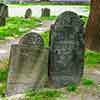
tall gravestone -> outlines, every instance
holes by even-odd
[[[46,49],[44,49],[44,45],[43,40],[40,35],[32,32],[27,34],[23,37],[22,37],[18,44],[16,44],[12,45],[11,50],[10,60],[9,67],[8,79],[7,86],[6,96],[9,96],[25,92],[28,90],[39,88],[45,87],[44,86],[46,81],[48,76],[47,77],[48,69],[47,71],[48,57],[48,50]]]
[[[8,16],[8,6],[2,3],[0,3],[0,26],[4,26],[6,23],[6,19]]]
[[[57,19],[54,25],[52,25],[50,35],[50,42],[49,59],[49,66],[48,70],[49,78],[49,83],[52,87],[56,87],[57,88],[66,86],[68,84],[73,83],[78,84],[80,81],[81,76],[83,75],[84,57],[84,32],[83,23],[79,16],[75,13],[73,12],[67,11],[63,13],[62,13]]]

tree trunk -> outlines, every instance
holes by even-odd
[[[91,50],[100,51],[100,0],[91,0],[91,5],[89,18],[86,30],[86,48],[90,49]]]

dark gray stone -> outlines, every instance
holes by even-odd
[[[30,47],[30,46],[42,48],[44,47],[44,43],[43,40],[40,35],[36,33],[31,32],[29,33],[28,33],[21,38],[19,42],[19,45],[26,45]]]
[[[29,8],[28,8],[25,13],[25,18],[31,18],[32,16],[32,10]]]
[[[6,18],[2,17],[0,17],[0,26],[5,26],[6,24]]]
[[[72,83],[79,84],[81,76],[83,75],[84,57],[84,32],[83,23],[79,16],[75,13],[73,12],[67,11],[63,13],[57,18],[57,19],[54,25],[52,25],[50,35],[50,42],[49,59],[49,73],[48,71],[49,77],[49,81],[50,85],[57,88],[59,87],[63,87],[70,83]]]
[[[44,17],[49,17],[50,15],[50,9],[48,8],[42,8],[42,11],[41,16]]]
[[[47,81],[48,76],[48,68],[47,70],[48,62],[48,49],[44,49],[43,46],[43,41],[39,34],[33,33],[29,33],[22,37],[22,38],[19,42],[19,44],[13,45],[12,44],[10,58],[9,69],[8,78],[7,87],[6,96],[9,96],[21,93],[25,93],[23,92],[30,90],[44,87]]]
[[[8,6],[2,3],[0,3],[0,17],[5,17],[3,18],[8,17]]]
[[[2,26],[6,25],[6,17],[8,17],[8,6],[2,3],[0,3],[0,26]]]

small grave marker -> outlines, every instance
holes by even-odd
[[[6,19],[8,16],[8,6],[2,3],[0,3],[0,26],[2,26],[6,25]]]

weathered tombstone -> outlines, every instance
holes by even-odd
[[[50,9],[48,8],[42,8],[42,11],[41,16],[44,17],[49,17],[50,15]]]
[[[16,94],[22,93],[28,90],[37,89],[35,88],[40,88],[44,87],[46,82],[47,82],[48,72],[47,66],[48,64],[48,50],[43,48],[44,46],[43,40],[40,35],[32,32],[27,34],[19,41],[19,44],[13,45],[12,44],[11,50],[10,61],[8,77],[7,87],[6,96],[10,96]]]
[[[8,17],[8,6],[4,5],[6,4],[0,3],[0,26],[4,26],[6,23],[6,17]]]
[[[31,18],[32,16],[32,10],[29,8],[28,8],[25,13],[25,18]]]
[[[83,75],[84,57],[84,32],[83,23],[79,16],[75,13],[73,12],[67,11],[63,13],[62,13],[57,19],[54,25],[52,25],[50,35],[50,42],[49,59],[49,66],[48,70],[49,78],[49,84],[53,87],[54,87],[58,88],[63,87],[71,83],[75,84],[79,84],[81,76]]]

